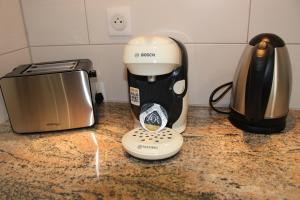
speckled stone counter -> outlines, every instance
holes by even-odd
[[[167,160],[151,162],[138,160],[125,153],[122,148],[121,139],[124,133],[135,127],[128,104],[107,103],[99,108],[101,113],[99,124],[92,128],[42,134],[29,134],[23,135],[12,133],[8,123],[0,125],[0,199],[152,199],[286,199],[300,199],[300,111],[290,111],[286,131],[280,134],[265,135],[245,133],[233,127],[224,115],[214,113],[207,108],[195,107],[189,107],[188,126],[184,134],[184,145],[179,154]]]

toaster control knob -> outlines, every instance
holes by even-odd
[[[178,81],[174,84],[173,89],[173,91],[177,94],[182,94],[184,92],[185,88],[185,80],[182,80]]]
[[[97,77],[97,75],[96,70],[93,70],[89,71],[88,75],[90,76],[88,77]]]

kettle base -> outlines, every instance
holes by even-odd
[[[253,133],[268,134],[281,132],[285,127],[286,125],[286,116],[279,118],[269,119],[265,119],[257,121],[251,121],[247,120],[244,116],[232,110],[229,116],[229,121],[236,127],[245,131]]]

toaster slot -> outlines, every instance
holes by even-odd
[[[38,64],[34,64],[32,65],[23,72],[23,73],[27,74],[34,73],[46,73],[62,71],[67,71],[72,70],[76,67],[77,63],[77,61],[73,61],[71,62],[66,62],[52,63]]]

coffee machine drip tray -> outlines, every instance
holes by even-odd
[[[181,148],[183,143],[183,139],[182,135],[174,130],[169,128],[165,128],[158,132],[151,132],[147,131],[140,127],[139,127],[130,131],[123,136],[122,141],[123,146],[126,151],[131,155],[138,158],[148,160],[156,160],[165,159],[170,157],[178,153]]]

